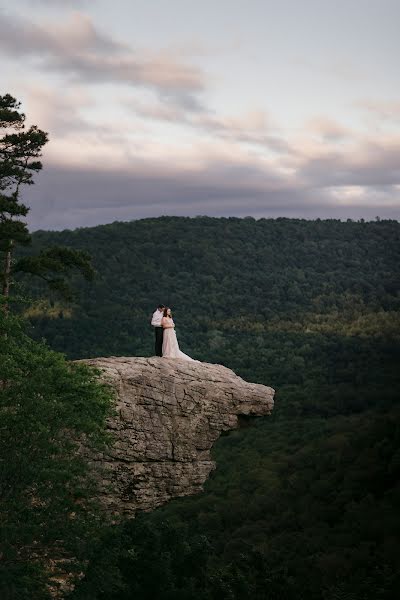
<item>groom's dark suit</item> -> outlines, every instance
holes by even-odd
[[[163,312],[156,309],[152,316],[151,325],[154,326],[155,332],[155,355],[162,357],[163,333],[163,328],[161,325],[161,320],[163,316]]]
[[[163,327],[156,326],[155,329],[155,352],[156,356],[162,356],[163,335]]]

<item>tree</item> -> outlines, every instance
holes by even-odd
[[[41,150],[48,139],[47,133],[32,125],[28,131],[24,131],[25,125],[25,114],[19,112],[20,104],[12,95],[7,94],[0,97],[0,127],[7,131],[0,141],[0,249],[4,254],[4,259],[2,277],[2,291],[4,296],[9,297],[12,260],[12,254],[16,244],[29,244],[30,238],[26,223],[21,220],[29,211],[28,207],[19,202],[20,185],[33,185],[33,173],[42,169],[41,161],[36,160],[41,154]]]
[[[13,272],[25,272],[38,276],[45,280],[51,288],[68,295],[70,291],[64,277],[70,270],[78,270],[85,278],[90,279],[93,275],[89,254],[80,251],[57,247],[45,249],[36,257],[23,258],[13,264],[13,255],[17,246],[31,244],[31,238],[27,225],[24,220],[30,209],[20,201],[21,186],[34,184],[33,175],[42,169],[42,164],[38,159],[41,155],[42,148],[48,142],[48,134],[34,125],[25,131],[25,114],[20,111],[21,103],[9,94],[0,97],[0,128],[5,130],[5,134],[0,138],[0,253],[3,265],[1,273],[2,283],[2,293],[6,300],[3,304],[3,310],[7,311]]]
[[[70,579],[81,570],[87,559],[91,545],[104,528],[106,519],[96,500],[99,478],[90,468],[86,457],[78,450],[81,441],[91,450],[102,451],[112,440],[106,429],[106,419],[113,411],[113,390],[98,380],[98,372],[86,365],[67,362],[63,356],[51,350],[43,343],[35,342],[24,333],[22,319],[0,311],[0,450],[0,519],[2,531],[0,545],[0,597],[24,600],[41,600],[48,598],[47,589],[55,586],[59,575],[71,574]]]

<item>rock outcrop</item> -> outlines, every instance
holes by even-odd
[[[238,428],[243,417],[268,415],[273,408],[274,389],[262,385],[247,383],[227,368],[220,365],[163,358],[110,357],[84,360],[84,362],[101,369],[106,379],[110,381],[117,391],[117,416],[109,419],[108,426],[114,434],[115,442],[107,453],[91,457],[92,466],[100,465],[105,468],[103,476],[101,501],[107,510],[117,519],[123,516],[132,518],[138,510],[151,510],[174,497],[194,494],[202,490],[202,486],[215,465],[210,456],[210,448],[223,431]]]

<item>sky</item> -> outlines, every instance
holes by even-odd
[[[42,156],[43,170],[35,176],[35,184],[23,190],[23,201],[30,206],[29,220],[30,230],[72,228],[165,215],[361,219],[400,218],[400,35],[400,1],[394,0],[129,0],[0,0],[0,94],[9,93],[21,101],[28,128],[33,123],[50,134]]]

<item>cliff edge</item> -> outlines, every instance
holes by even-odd
[[[116,416],[108,419],[108,427],[114,434],[115,442],[106,453],[90,457],[92,465],[103,467],[101,501],[105,508],[116,517],[133,517],[138,510],[151,510],[174,497],[194,494],[200,491],[215,464],[211,459],[210,449],[222,432],[237,428],[243,416],[260,416],[269,414],[273,407],[274,389],[265,386],[246,382],[229,369],[220,365],[174,359],[130,357],[106,357],[81,361],[101,369],[105,379],[111,382],[117,393]]]

